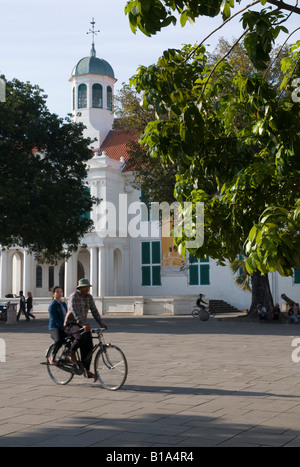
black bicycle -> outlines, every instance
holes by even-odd
[[[216,314],[216,313],[211,311],[208,305],[207,307],[206,307],[202,309],[196,305],[194,305],[192,312],[192,316],[195,318],[199,318],[200,320],[200,315],[201,311],[207,312],[208,314],[208,318],[214,318]]]
[[[93,339],[99,339],[87,357],[87,361],[95,352],[94,366],[95,382],[98,380],[101,386],[106,389],[112,390],[116,390],[122,387],[126,380],[128,372],[128,367],[126,358],[121,349],[114,345],[105,343],[103,334],[104,328],[94,328],[91,330]],[[67,358],[71,346],[72,336],[67,336],[63,345],[55,355],[55,364],[50,364],[49,359],[53,358],[54,343],[47,349],[46,358],[47,369],[51,379],[57,384],[64,385],[68,384],[75,375],[81,375],[85,374],[84,362],[80,358],[79,351],[76,351],[76,363],[74,363]]]

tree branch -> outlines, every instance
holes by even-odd
[[[272,4],[281,9],[290,11],[300,15],[300,9],[299,7],[290,5],[281,0],[268,0],[268,3]]]
[[[191,56],[195,54],[196,52],[212,35],[223,27],[230,21],[235,17],[251,7],[259,3],[260,3],[261,0],[257,0],[249,4],[242,9],[238,11],[234,14],[228,18],[220,25],[214,30],[207,35],[201,42],[189,55],[185,61],[188,61],[191,57]]]
[[[204,85],[200,96],[197,102],[198,105],[204,93],[208,83],[211,77],[216,69],[223,60],[229,56],[229,55],[234,48],[240,41],[249,31],[249,28],[247,28],[243,33],[235,42],[229,50],[221,58],[214,66],[211,71]]]
[[[291,16],[293,13],[294,12],[290,12],[288,16],[281,21],[282,22],[277,23],[278,25],[283,23],[287,21]],[[296,0],[296,4],[295,7],[299,6],[298,5],[298,0]]]
[[[267,74],[270,70],[272,66],[280,55],[281,52],[288,41],[293,34],[300,29],[300,27],[298,27],[289,35],[282,45],[278,53],[272,62],[270,62],[268,67],[266,71],[264,73],[263,78],[264,80]]]

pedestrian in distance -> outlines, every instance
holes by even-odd
[[[26,307],[26,300],[22,290],[19,293],[19,310],[17,316],[17,320],[18,322],[22,314],[24,314],[26,321],[29,321],[29,317],[27,316]]]
[[[27,311],[27,315],[28,319],[32,318],[35,319],[35,317],[32,313],[33,307],[33,300],[32,293],[29,291],[27,295],[28,295],[27,302],[26,300]]]

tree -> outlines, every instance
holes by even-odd
[[[92,223],[85,214],[91,209],[94,200],[88,194],[85,180],[87,173],[86,162],[90,157],[89,140],[82,137],[83,126],[65,121],[50,113],[45,104],[46,97],[40,87],[14,80],[6,83],[6,102],[0,103],[0,217],[0,243],[3,248],[15,245],[26,248],[33,252],[38,260],[44,260],[52,262],[76,249],[82,237],[90,228]]]
[[[300,14],[299,8],[277,0],[267,2],[260,0],[263,5],[267,3],[280,8],[262,8],[258,11],[250,11],[250,6],[261,3],[256,1],[241,10],[243,32],[230,49],[215,63],[211,64],[203,42],[192,46],[185,45],[181,50],[168,49],[154,66],[140,68],[131,83],[143,97],[144,106],[152,105],[155,109],[158,118],[147,125],[140,142],[147,147],[153,157],[176,162],[178,169],[175,191],[177,201],[205,202],[205,240],[203,245],[191,253],[199,258],[208,255],[223,264],[225,260],[234,261],[242,246],[248,273],[252,275],[252,309],[261,301],[271,310],[273,303],[267,276],[267,272],[276,270],[283,275],[291,275],[294,267],[300,265],[300,203],[299,199],[300,153],[300,110],[298,95],[295,91],[295,80],[300,74],[300,41],[289,47],[288,56],[281,60],[283,77],[280,91],[267,76],[270,71],[271,55],[279,33],[289,34],[285,25],[291,13]],[[222,15],[224,22],[230,21],[231,10],[235,5],[234,0],[214,1],[153,0],[127,1],[126,11],[133,31],[138,28],[148,36],[177,21],[173,12],[178,12],[182,26],[189,20],[194,22],[197,17]],[[241,40],[254,67],[258,72],[247,74],[236,71],[235,76],[228,57]],[[184,254],[187,238],[183,237],[177,240]]]
[[[124,129],[130,131],[134,131],[138,136],[142,133],[149,122],[155,118],[154,111],[151,107],[147,110],[140,106],[141,96],[126,83],[122,83],[122,87],[114,98],[114,111],[115,119],[113,125],[115,129]]]
[[[114,99],[114,111],[116,118],[114,122],[114,128],[128,131],[132,137],[131,141],[127,145],[127,152],[128,156],[127,165],[127,169],[134,171],[135,178],[133,185],[135,188],[143,192],[143,201],[148,204],[154,201],[159,202],[163,200],[171,203],[175,200],[174,195],[174,190],[177,170],[176,166],[169,161],[162,165],[161,160],[151,158],[148,151],[137,142],[143,133],[147,124],[155,119],[155,113],[151,105],[147,110],[140,105],[141,98],[136,91],[127,84],[123,83],[123,86]]]

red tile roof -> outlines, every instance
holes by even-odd
[[[128,149],[127,144],[131,141],[137,141],[138,139],[136,132],[118,129],[110,131],[101,146],[100,151],[95,150],[94,152],[100,152],[100,155],[104,150],[108,157],[115,160],[120,160],[121,157],[123,157],[125,162],[129,159],[128,153]],[[123,170],[126,171],[126,165]]]

